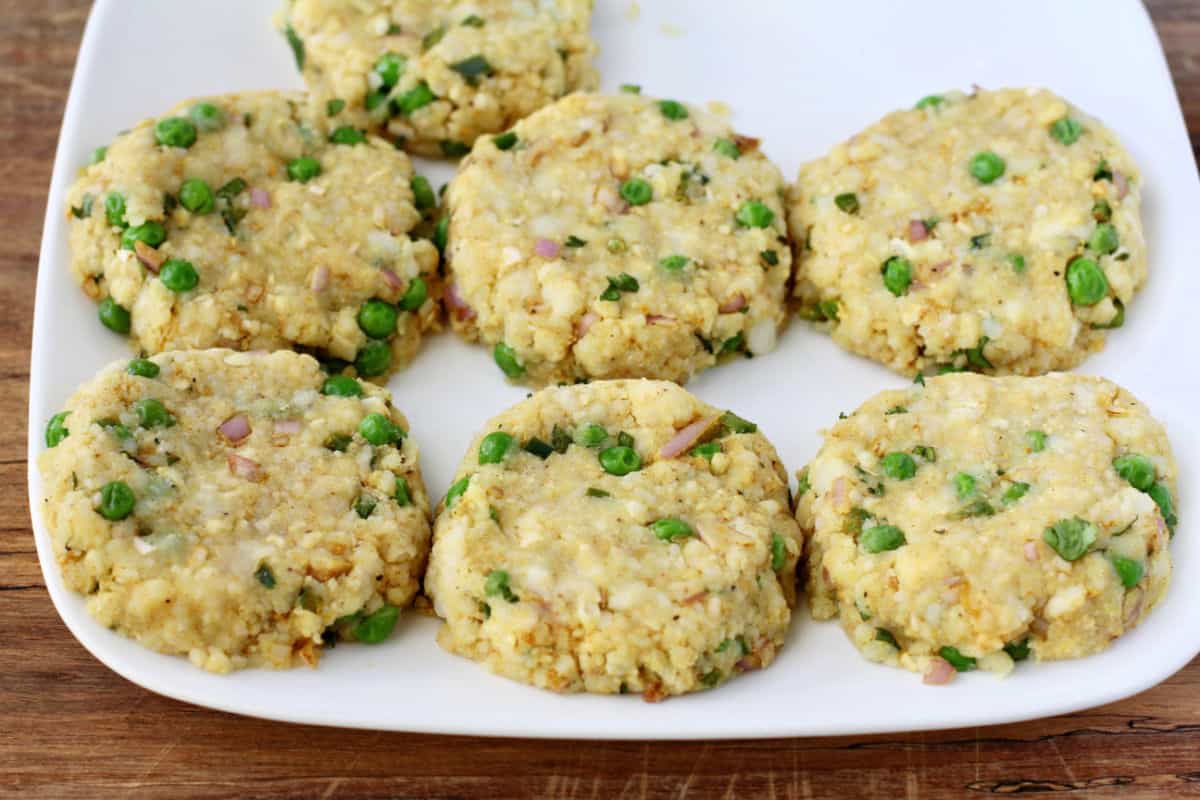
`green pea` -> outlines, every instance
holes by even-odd
[[[912,281],[912,263],[900,256],[891,256],[881,265],[881,271],[885,288],[895,296],[899,297],[906,294]]]
[[[318,160],[309,156],[301,156],[289,162],[286,169],[289,179],[301,183],[306,183],[321,174],[321,166]]]
[[[669,542],[694,536],[694,529],[686,522],[677,518],[662,518],[650,524],[650,528],[658,539]]]
[[[1089,239],[1088,246],[1091,250],[1101,254],[1109,254],[1115,252],[1119,247],[1119,236],[1114,226],[1109,223],[1102,223],[1097,225]]]
[[[123,195],[118,192],[110,192],[105,199],[105,209],[106,219],[109,225],[123,228],[127,226],[126,215],[126,201]]]
[[[1156,503],[1169,530],[1173,534],[1178,520],[1173,505],[1171,493],[1168,487],[1162,483],[1155,483],[1147,492],[1148,496]]]
[[[330,134],[329,141],[335,144],[346,145],[353,146],[367,142],[366,134],[361,130],[352,126],[341,126],[336,129]]]
[[[156,124],[154,129],[156,141],[163,146],[178,148],[189,148],[195,141],[197,137],[197,130],[195,124],[188,119],[181,117],[170,117],[161,120]]]
[[[1075,120],[1069,117],[1063,117],[1053,123],[1049,126],[1049,132],[1052,137],[1064,145],[1070,145],[1076,142],[1079,138],[1083,131],[1082,125]]]
[[[1086,258],[1076,258],[1068,267],[1066,273],[1066,283],[1071,302],[1077,305],[1089,306],[1097,304],[1108,294],[1109,286],[1104,272],[1093,260]]]
[[[983,184],[991,184],[1005,174],[1006,166],[1005,161],[998,155],[989,151],[974,154],[969,164],[969,173]]]
[[[670,120],[677,121],[685,119],[690,115],[687,109],[683,104],[673,100],[660,100],[658,105],[663,116]]]
[[[207,214],[213,212],[215,208],[215,195],[207,182],[198,178],[189,178],[182,183],[179,192],[179,203],[188,211],[198,214]]]
[[[414,196],[414,204],[418,210],[424,211],[433,208],[437,205],[436,197],[428,179],[421,175],[414,175],[409,183]]]
[[[469,486],[470,476],[467,476],[454,483],[448,490],[445,500],[445,508],[449,509],[453,507],[457,501],[465,492]]]
[[[590,448],[595,448],[601,446],[608,438],[608,434],[605,428],[597,424],[589,423],[578,429],[575,434],[575,441],[582,446]]]
[[[1125,588],[1132,588],[1138,584],[1144,575],[1145,565],[1140,561],[1119,556],[1112,556],[1111,562],[1120,581]]]
[[[100,303],[98,309],[98,316],[101,323],[107,328],[119,334],[129,334],[131,326],[131,317],[129,311],[117,303],[110,297],[106,297]]]
[[[652,200],[653,192],[651,185],[641,178],[631,178],[623,183],[620,187],[619,192],[622,198],[632,206],[638,206],[647,204]]]
[[[411,312],[419,310],[425,302],[428,296],[428,288],[426,283],[421,277],[415,277],[409,284],[399,302],[399,309],[406,312]]]
[[[850,215],[856,214],[860,207],[856,193],[843,193],[838,195],[834,199],[835,205],[842,211]]]
[[[386,341],[371,339],[357,353],[354,364],[359,375],[366,377],[378,376],[386,373],[390,366],[392,355],[391,348]]]
[[[717,138],[714,142],[713,150],[718,153],[732,159],[737,160],[741,154],[741,150],[735,142],[726,138]]]
[[[415,87],[399,96],[394,102],[396,112],[403,115],[407,115],[431,103],[437,98],[426,82],[422,81]]]
[[[406,478],[402,477],[397,477],[394,485],[393,498],[399,507],[406,507],[412,504],[410,487]]]
[[[176,293],[186,292],[196,287],[199,277],[194,265],[187,260],[172,258],[163,263],[160,269],[159,278],[166,287]]]
[[[444,253],[448,239],[448,228],[450,219],[447,215],[437,222],[432,239],[432,241],[440,254]]]
[[[273,589],[276,585],[276,580],[273,572],[267,563],[262,563],[255,572],[254,576],[259,583],[267,589]]]
[[[380,56],[374,66],[374,72],[380,76],[383,86],[390,88],[397,84],[406,65],[406,59],[394,52],[387,52]]]
[[[1028,637],[1018,642],[1016,641],[1004,645],[1003,649],[1010,657],[1015,662],[1024,660],[1028,658],[1031,652]]]
[[[335,375],[327,378],[322,385],[321,394],[329,396],[352,397],[360,397],[364,394],[361,385],[356,379],[343,375]]]
[[[1024,256],[1020,254],[1012,253],[1007,256],[1006,259],[1015,273],[1020,274],[1024,273],[1026,269],[1026,262]]]
[[[90,163],[92,165],[101,163],[105,160],[107,153],[107,146],[101,146],[94,149],[90,158]]]
[[[405,436],[405,432],[387,416],[381,413],[374,412],[367,415],[361,420],[358,430],[360,435],[369,443],[376,446],[388,445],[397,442]]]
[[[893,525],[882,524],[863,529],[860,539],[860,543],[864,551],[871,554],[894,550],[906,544],[906,539],[901,529]]]
[[[670,272],[677,272],[686,267],[690,260],[686,255],[674,254],[663,258],[659,260],[658,265],[662,268]]]
[[[122,235],[121,242],[122,249],[129,250],[134,250],[136,242],[140,241],[155,249],[166,240],[166,233],[162,224],[156,221],[149,220],[140,225],[126,228]]]
[[[507,151],[513,148],[518,142],[518,136],[515,132],[509,131],[496,136],[492,140],[494,145],[501,151]]]
[[[386,338],[395,332],[398,315],[396,310],[390,303],[377,299],[372,299],[363,304],[360,309],[357,318],[359,326],[365,334],[373,338]]]
[[[175,423],[175,419],[167,410],[161,401],[154,398],[144,398],[134,403],[132,409],[138,417],[139,423],[143,428],[164,427],[172,427]]]
[[[201,132],[211,132],[222,129],[226,122],[224,114],[218,106],[208,102],[194,104],[189,111],[189,117],[197,129]]]
[[[619,445],[602,450],[599,454],[599,460],[602,467],[607,473],[618,476],[622,476],[640,470],[642,466],[642,459],[633,447]]]
[[[787,550],[786,541],[783,537],[776,533],[772,533],[770,545],[772,570],[777,572],[782,570],[786,566],[787,556]]]
[[[1032,452],[1041,452],[1045,449],[1047,438],[1047,434],[1039,430],[1031,430],[1026,432],[1025,437],[1027,445]]]
[[[135,506],[136,498],[131,488],[125,483],[121,481],[111,481],[102,487],[100,495],[100,504],[96,509],[102,516],[111,521],[121,521],[131,514]]]
[[[370,517],[377,505],[377,500],[372,495],[366,494],[361,494],[356,499],[353,506],[355,513],[362,519],[366,519]]]
[[[439,147],[444,157],[449,158],[459,158],[466,155],[470,152],[470,146],[463,142],[455,140],[444,139],[439,141]]]
[[[65,424],[66,418],[70,415],[71,411],[62,411],[53,415],[48,422],[45,433],[45,443],[48,448],[54,448],[69,436],[69,430]]]
[[[916,109],[936,108],[942,105],[944,101],[944,96],[934,94],[923,97],[914,105]]]
[[[490,464],[498,464],[502,462],[515,442],[514,437],[506,432],[496,431],[485,436],[480,445],[478,455],[478,461],[479,465]]]
[[[1070,519],[1062,519],[1046,529],[1043,535],[1043,539],[1059,556],[1068,561],[1074,561],[1083,556],[1095,541],[1097,533],[1094,525],[1078,517],[1074,517]]]
[[[459,74],[471,85],[477,85],[480,80],[493,74],[494,70],[489,61],[483,55],[477,54],[450,65],[451,69]]]
[[[959,499],[966,499],[975,495],[977,491],[977,483],[975,478],[970,474],[963,472],[958,472],[954,478],[954,482],[956,494]]]
[[[907,480],[915,477],[916,467],[915,461],[908,454],[901,452],[893,452],[886,455],[880,462],[881,469],[886,476],[895,480]]]
[[[524,374],[525,369],[518,359],[516,352],[512,347],[503,342],[499,342],[494,346],[493,356],[496,363],[508,378],[515,379],[520,377]]]
[[[965,656],[956,648],[949,646],[943,646],[938,651],[939,655],[952,666],[958,672],[965,672],[975,669],[976,665],[976,658]]]
[[[751,434],[757,432],[757,425],[739,416],[731,411],[725,411],[719,419],[725,431],[734,434]]]
[[[1136,489],[1147,493],[1154,484],[1156,479],[1156,469],[1151,459],[1139,454],[1127,454],[1114,460],[1112,464],[1118,475]]]
[[[1028,483],[1022,482],[1016,482],[1006,489],[1001,498],[1001,502],[1005,505],[1009,505],[1016,502],[1024,496],[1032,486]]]
[[[363,618],[354,626],[353,631],[355,639],[366,644],[377,644],[382,642],[390,636],[396,625],[400,611],[398,607],[390,605],[384,605],[379,609]]]
[[[514,594],[510,586],[510,576],[505,570],[492,570],[485,579],[484,590],[486,596],[500,596],[511,603],[519,602],[519,597]]]
[[[138,358],[130,361],[127,367],[127,372],[132,375],[148,378],[156,378],[160,373],[160,367],[152,361],[144,358]]]
[[[774,220],[774,212],[760,201],[751,200],[742,204],[735,215],[735,220],[740,226],[748,228],[768,228]]]

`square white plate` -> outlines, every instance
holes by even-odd
[[[1116,700],[1154,685],[1188,663],[1200,646],[1200,553],[1188,504],[1200,494],[1200,433],[1192,414],[1200,382],[1186,355],[1200,338],[1200,317],[1189,305],[1200,293],[1195,244],[1200,189],[1184,123],[1162,52],[1145,11],[1135,2],[1011,0],[1002,7],[954,0],[884,4],[646,0],[636,16],[627,0],[599,0],[593,30],[602,48],[599,64],[605,89],[640,82],[651,95],[730,105],[738,130],[757,136],[790,179],[798,166],[882,115],[932,91],[956,87],[1044,85],[1110,123],[1144,169],[1146,232],[1152,265],[1149,285],[1130,306],[1128,322],[1082,370],[1114,379],[1141,397],[1168,426],[1180,465],[1184,523],[1173,543],[1176,573],[1167,599],[1144,624],[1101,655],[1069,662],[1022,665],[1006,680],[974,672],[945,687],[925,687],[914,674],[865,662],[834,624],[817,624],[799,609],[783,656],[768,670],[746,674],[715,691],[648,705],[636,697],[558,696],[499,678],[435,646],[436,622],[410,613],[383,646],[345,646],[329,652],[316,670],[247,671],[219,678],[194,668],[186,660],[152,653],[92,622],[80,597],[64,589],[39,513],[33,515],[39,555],[52,599],[70,630],[94,655],[120,675],[153,691],[197,704],[279,720],[393,730],[520,736],[653,739],[845,734],[982,725],[1063,713]],[[160,113],[182,98],[248,88],[301,86],[290,53],[268,22],[277,0],[99,1],[87,27],[66,112],[51,186],[37,290],[30,396],[30,497],[36,510],[41,486],[34,464],[48,417],[104,364],[129,355],[125,343],[97,325],[95,308],[69,278],[64,193],[91,150],[137,120]],[[816,452],[820,429],[880,389],[907,383],[873,363],[843,353],[825,336],[795,322],[770,356],[720,367],[699,377],[689,388],[716,406],[733,407],[762,426],[792,473]],[[430,341],[412,367],[389,383],[421,446],[426,479],[435,497],[443,493],[468,441],[486,419],[523,397],[525,389],[505,385],[486,352],[445,334]],[[451,173],[445,164],[417,163],[438,184]],[[1083,58],[1084,42],[1120,57]]]

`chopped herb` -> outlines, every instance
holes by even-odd
[[[499,150],[504,151],[512,149],[518,142],[518,136],[514,131],[509,131],[492,138],[493,143]]]
[[[1046,529],[1043,535],[1044,540],[1059,556],[1068,561],[1074,561],[1083,556],[1095,541],[1096,537],[1096,529],[1093,524],[1078,517],[1067,519],[1062,519]]]
[[[261,585],[267,589],[272,589],[276,587],[276,580],[270,566],[263,562],[255,571],[254,576]]]
[[[586,495],[589,497],[598,498],[604,498],[611,497],[611,493],[601,489],[593,487],[589,487],[586,491]]]
[[[480,79],[492,75],[494,71],[491,65],[484,56],[477,54],[468,58],[450,65],[451,69],[458,73],[471,85],[477,85]]]
[[[303,41],[289,24],[285,29],[284,34],[291,49],[298,69],[303,70],[305,63],[305,46]]]
[[[859,211],[860,207],[856,193],[843,193],[835,196],[834,200],[835,204],[840,210],[849,215],[854,215]]]
[[[942,658],[953,666],[957,672],[964,672],[972,670],[976,668],[976,658],[965,656],[956,648],[948,646],[944,646],[939,649],[938,653]]]

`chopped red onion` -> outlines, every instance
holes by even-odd
[[[1031,563],[1039,560],[1039,556],[1038,552],[1037,543],[1033,541],[1028,541],[1024,547],[1024,555],[1026,560]]]
[[[592,326],[600,319],[599,315],[593,312],[588,312],[581,317],[576,323],[575,330],[577,337],[581,338],[586,335]]]
[[[674,316],[654,314],[646,314],[646,320],[648,324],[656,324],[660,322],[673,322],[677,319]]]
[[[739,293],[719,307],[718,311],[723,314],[737,312],[746,307],[748,301],[743,294]]]
[[[1122,200],[1126,197],[1129,191],[1129,184],[1127,178],[1120,171],[1113,171],[1113,182],[1117,190],[1117,199]]]
[[[257,188],[253,188],[250,192],[250,202],[253,206],[264,209],[271,208],[271,199],[269,194],[265,189]]]
[[[381,270],[381,276],[390,289],[400,290],[404,285],[403,281],[395,272],[390,269],[385,268]]]
[[[251,427],[246,416],[242,414],[237,414],[224,421],[216,430],[233,445],[238,445],[251,435]]]
[[[922,220],[913,220],[909,222],[908,233],[908,241],[915,243],[927,239],[928,235],[928,229]]]
[[[277,420],[274,424],[274,432],[280,434],[296,434],[301,431],[302,425],[301,420],[288,419],[286,420]]]
[[[928,670],[924,673],[923,682],[928,685],[944,685],[950,683],[954,678],[956,674],[955,668],[947,661],[939,657],[934,657],[931,661]]]
[[[665,459],[673,458],[690,449],[693,444],[708,430],[713,426],[715,418],[702,418],[682,428],[660,449],[659,457]]]
[[[456,318],[460,320],[469,320],[476,316],[474,311],[470,308],[462,297],[455,283],[447,283],[443,291],[443,299],[447,306],[454,310]]]
[[[227,453],[227,464],[230,471],[235,476],[248,480],[257,482],[261,480],[265,477],[261,465],[255,461],[241,456],[235,453]]]
[[[329,287],[330,281],[330,269],[324,265],[320,265],[313,272],[310,281],[310,289],[314,292],[323,292]]]
[[[537,255],[549,259],[553,259],[558,257],[561,251],[561,247],[557,242],[547,239],[542,238],[537,240],[534,250]]]

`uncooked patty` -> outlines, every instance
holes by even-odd
[[[430,538],[429,507],[407,423],[383,389],[341,375],[330,383],[313,358],[288,352],[261,354],[209,350],[163,354],[146,360],[115,362],[82,387],[50,425],[40,465],[44,483],[43,513],[67,587],[86,596],[87,610],[101,623],[157,651],[187,655],[195,665],[217,672],[252,666],[283,668],[317,661],[323,644],[341,634],[372,641],[386,635],[398,609],[408,604],[416,593]]]
[[[463,155],[479,135],[503,131],[518,120],[571,91],[594,88],[598,78],[590,62],[596,50],[589,34],[593,0],[462,0],[435,2],[428,0],[371,0],[349,3],[339,0],[292,0],[282,11],[279,18],[309,87],[335,119],[368,126],[386,133],[397,145],[423,155],[455,157]]]
[[[624,94],[617,96],[572,95],[518,123],[506,138],[481,138],[449,187],[448,301],[450,318],[459,332],[492,348],[508,376],[535,384],[590,378],[650,377],[682,382],[723,358],[765,354],[773,348],[784,316],[785,289],[791,266],[782,202],[783,180],[753,139],[737,136],[723,119],[680,103]]]
[[[715,686],[739,672],[769,665],[783,643],[795,597],[795,567],[800,551],[799,531],[789,513],[786,476],[772,445],[751,423],[706,405],[674,384],[654,381],[611,381],[543,390],[490,421],[468,451],[438,519],[425,587],[444,623],[437,639],[445,649],[481,662],[497,674],[559,692],[640,692],[649,700]]]
[[[1036,374],[1072,367],[1102,347],[1107,330],[1123,323],[1126,306],[1146,279],[1146,259],[1140,215],[1141,175],[1114,135],[1097,120],[1045,90],[1005,89],[931,96],[913,109],[892,113],[802,169],[789,197],[789,219],[798,258],[796,293],[806,316],[826,321],[836,342],[905,374],[958,367],[998,374]],[[1078,283],[1074,298],[1067,287]]]
[[[1044,661],[1097,653],[1144,618],[1162,597],[1170,579],[1169,532],[1174,529],[1176,468],[1165,431],[1131,394],[1103,378],[1056,374],[1035,378],[946,375],[908,389],[881,392],[830,430],[820,451],[802,475],[797,517],[810,543],[806,570],[811,609],[817,618],[838,617],[856,646],[870,659],[925,672],[935,681],[950,676],[944,662],[1005,672],[1027,654]]]
[[[422,331],[436,323],[437,251],[430,242],[409,236],[422,217],[414,207],[409,159],[385,142],[350,128],[336,129],[320,115],[308,113],[303,94],[254,92],[185,102],[159,119],[147,119],[114,140],[101,161],[86,168],[68,194],[72,275],[90,297],[102,302],[102,316],[115,331],[129,333],[143,352],[220,346],[247,350],[301,347],[357,364],[361,375],[381,375],[406,364],[418,349]],[[359,313],[368,301],[377,301],[376,312],[364,328]],[[158,125],[169,131],[167,141],[188,146],[161,144]]]

